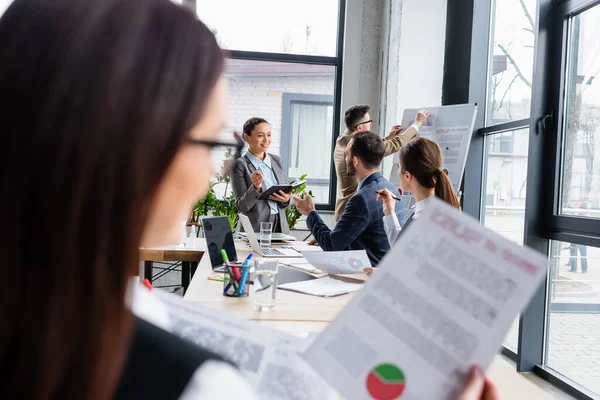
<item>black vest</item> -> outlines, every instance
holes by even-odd
[[[136,318],[131,342],[121,378],[114,396],[114,400],[150,400],[154,399],[167,400],[176,400],[180,397],[195,371],[206,361],[211,360],[224,361],[220,357],[170,333],[140,318]]]

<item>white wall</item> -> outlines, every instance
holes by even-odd
[[[373,120],[372,130],[379,132],[379,112],[381,69],[381,40],[384,4],[384,0],[348,0],[346,6],[346,23],[345,27],[342,92],[340,133],[344,131],[343,113],[348,107],[358,104],[371,104],[371,116]]]
[[[405,109],[441,105],[445,46],[447,0],[386,0],[384,14],[386,31],[383,38],[386,65],[384,78],[387,82],[381,102],[386,105],[383,120],[385,124],[384,132],[388,132],[393,125],[400,123]],[[388,157],[384,163],[384,174],[389,174],[393,157]]]

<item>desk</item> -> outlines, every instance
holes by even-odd
[[[197,272],[194,276],[185,295],[186,300],[199,303],[206,307],[225,310],[245,319],[256,320],[265,325],[296,335],[305,336],[310,333],[322,331],[337,315],[352,298],[352,294],[330,298],[321,298],[282,290],[278,290],[276,296],[276,309],[271,312],[257,312],[253,310],[252,296],[241,298],[229,298],[222,295],[223,286],[221,282],[210,281],[206,278],[212,273],[209,257],[203,257],[199,264]],[[514,371],[514,367],[498,357],[492,363],[488,373],[497,386],[502,399],[549,399],[553,398],[550,394],[545,392]],[[241,244],[236,244],[238,259],[244,259],[251,250],[248,246]]]
[[[152,283],[153,262],[182,262],[182,285],[186,291],[189,286],[191,277],[195,273],[199,263],[204,257],[204,249],[188,249],[171,246],[170,247],[150,248],[139,248],[139,260],[144,262],[144,273],[142,279],[146,278]]]

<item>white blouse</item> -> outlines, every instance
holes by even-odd
[[[402,229],[395,213],[392,213],[388,215],[384,215],[383,219],[384,227],[390,246],[393,246],[399,235]],[[430,201],[430,199],[435,196],[431,196],[418,202],[411,207],[411,213],[413,219],[417,219],[421,213],[426,207]]]

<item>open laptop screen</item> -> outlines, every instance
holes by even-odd
[[[207,244],[207,249],[209,253],[212,267],[214,268],[223,264],[223,260],[221,254],[221,249],[225,249],[226,252],[230,261],[237,261],[237,256],[233,236],[228,217],[208,217],[206,218],[202,218],[202,223]]]

